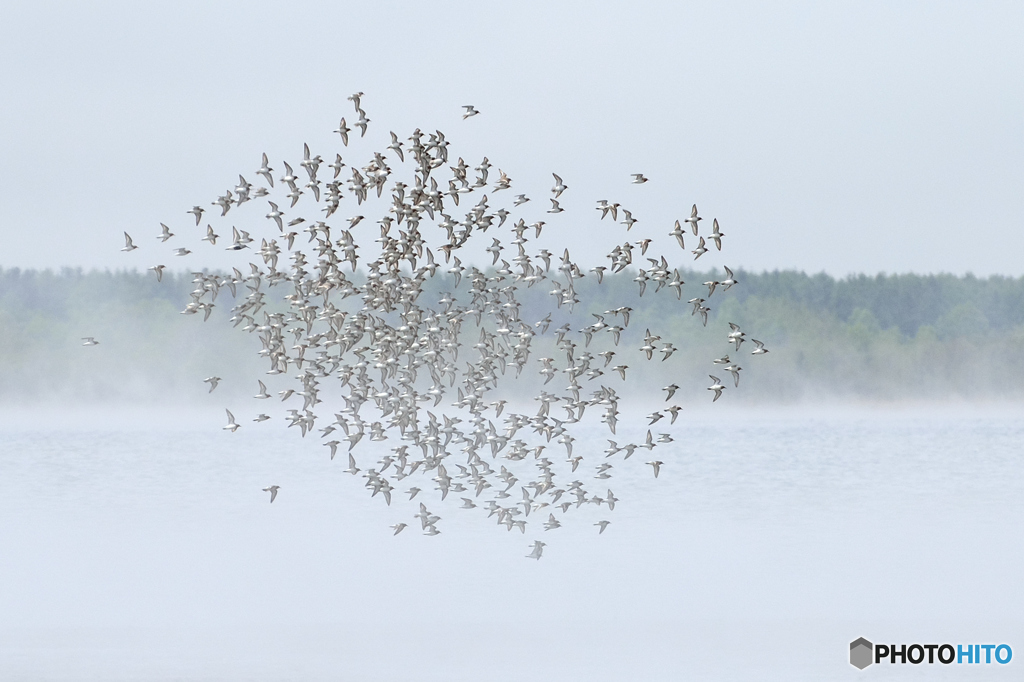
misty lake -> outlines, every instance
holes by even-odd
[[[992,407],[734,410],[694,411],[672,444],[655,451],[665,466],[655,480],[644,449],[628,461],[616,457],[613,479],[594,481],[594,469],[607,445],[603,431],[574,446],[589,455],[576,475],[590,486],[611,487],[620,500],[613,511],[593,505],[568,510],[564,527],[545,532],[534,515],[525,534],[496,526],[483,509],[462,510],[456,493],[443,504],[431,489],[410,502],[400,481],[390,508],[366,490],[362,477],[347,475],[344,449],[333,462],[315,434],[304,439],[278,422],[256,425],[246,419],[236,434],[225,433],[220,410],[179,414],[127,410],[61,413],[8,410],[0,419],[0,680],[765,680],[949,677],[958,666],[879,665],[861,673],[848,663],[849,642],[862,636],[875,642],[1009,643],[1017,656],[1009,665],[972,666],[971,680],[1009,680],[1024,654],[1024,557],[1020,530],[1024,525],[1024,420],[1018,407]],[[437,537],[424,537],[414,516],[421,500],[442,517]],[[357,447],[360,464],[387,453],[392,442]],[[539,562],[523,558],[537,538],[548,543]],[[403,520],[411,526],[395,537],[388,526]],[[282,486],[273,505],[262,487]],[[612,521],[601,536],[593,523]]]

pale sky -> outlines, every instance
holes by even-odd
[[[132,3],[5,2],[0,23],[0,205],[0,267],[144,267],[169,260],[156,237],[160,221],[184,231],[192,204],[207,205],[244,175],[253,182],[262,152],[297,165],[305,141],[326,158],[343,149],[331,133],[342,115],[354,118],[347,95],[359,90],[372,123],[359,160],[386,146],[392,129],[404,140],[415,127],[443,130],[472,167],[484,155],[514,178],[516,189],[536,197],[536,213],[542,218],[553,170],[569,184],[556,237],[573,244],[579,261],[598,261],[606,251],[589,243],[623,228],[598,221],[594,201],[605,197],[633,207],[645,234],[662,239],[693,202],[722,223],[725,263],[750,270],[795,269],[832,274],[898,272],[1024,275],[1024,5],[1015,2],[569,3],[274,3],[259,0],[240,3]],[[120,254],[125,229],[144,249]],[[483,113],[463,122],[464,104],[473,104]],[[652,179],[641,187],[628,184],[635,171]],[[195,259],[180,267],[219,264]]]

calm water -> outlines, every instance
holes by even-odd
[[[1013,680],[1024,661],[1024,556],[1020,529],[1024,526],[1024,421],[1021,409],[997,408],[693,413],[673,443],[654,452],[667,465],[655,481],[646,450],[614,466],[617,507],[570,510],[566,527],[543,533],[536,518],[525,535],[495,527],[481,510],[462,510],[454,493],[444,505],[424,492],[411,504],[400,494],[389,509],[316,442],[267,423],[226,434],[218,410],[184,415],[119,411],[55,414],[9,410],[0,421],[0,680],[567,680],[930,679]],[[847,663],[848,643],[861,635],[875,642],[1009,643],[1016,654],[1009,666],[875,666],[861,673]],[[439,537],[423,537],[414,525],[395,538],[387,526],[412,519],[421,498],[441,517]],[[539,563],[522,558],[537,538],[549,542]],[[574,446],[585,455],[605,448],[604,436]],[[260,489],[274,483],[282,487],[274,505]],[[584,464],[580,478],[606,488]],[[602,536],[592,524],[601,518],[613,521]]]

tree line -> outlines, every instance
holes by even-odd
[[[728,396],[742,402],[816,399],[1021,398],[1024,390],[1024,278],[910,274],[836,277],[791,271],[734,272],[740,284],[709,296],[704,282],[724,277],[724,271],[680,271],[686,283],[681,301],[666,287],[659,291],[650,283],[642,299],[631,277],[606,278],[601,285],[591,273],[576,286],[581,302],[571,318],[566,309],[555,312],[555,327],[566,321],[578,329],[594,321],[589,317],[629,301],[634,310],[629,333],[623,336],[623,353],[647,327],[679,341],[679,356],[692,361],[671,370],[693,383],[694,396],[713,368],[710,360],[730,351],[721,329],[733,321],[769,347],[770,355],[749,359],[746,346],[734,355],[746,365],[740,390]],[[0,400],[32,398],[149,399],[154,395],[193,394],[197,375],[232,373],[251,378],[260,374],[257,339],[233,327],[230,321],[231,293],[222,290],[213,319],[204,326],[197,317],[180,315],[192,286],[192,274],[166,271],[161,282],[149,271],[26,270],[0,268]],[[544,283],[521,293],[525,319],[553,306]],[[657,383],[669,365],[631,361],[640,376]],[[686,297],[703,297],[711,308],[706,328],[692,312]],[[439,275],[424,288],[428,298],[455,285],[449,275]],[[80,338],[93,335],[102,343],[83,365]]]

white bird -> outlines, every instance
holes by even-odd
[[[480,113],[473,105],[464,105],[463,108],[466,111],[463,115],[463,120],[476,115]]]
[[[723,290],[727,290],[733,286],[733,285],[738,284],[738,280],[736,280],[733,273],[729,267],[723,266],[726,271],[728,276],[727,279],[721,281],[718,283],[722,286]]]
[[[260,388],[260,393],[254,396],[254,398],[259,399],[268,399],[272,396],[269,394],[265,385],[261,380],[257,380]]]
[[[751,341],[755,344],[756,348],[751,354],[765,354],[769,352],[768,350],[764,348],[764,344],[756,339],[751,338]]]
[[[633,218],[631,212],[626,209],[622,209],[624,217],[622,224],[626,225],[628,232],[632,227],[632,226],[638,222],[638,220]],[[644,253],[647,251],[644,249]]]
[[[161,227],[161,234],[157,238],[164,242],[165,242],[174,236],[167,225],[163,223],[160,223]]]
[[[132,239],[128,233],[124,231],[125,243],[125,247],[120,251],[129,252],[138,248],[138,247],[134,245]]]
[[[648,178],[647,178],[641,173],[632,174],[633,179],[631,184],[642,184],[648,182]]]
[[[215,245],[218,237],[219,239],[219,235],[215,234],[214,230],[210,224],[207,228],[207,233],[205,237],[200,241],[208,241],[211,245]]]
[[[361,129],[361,133],[360,137],[364,137],[366,133],[368,124],[371,120],[366,117],[362,115],[357,121],[355,125]]]
[[[165,265],[157,265],[147,269],[151,271],[154,271],[157,277],[158,281],[162,281],[162,275]]]
[[[713,402],[717,401],[721,396],[723,391],[726,387],[722,384],[720,379],[712,375],[708,375],[713,380],[714,384],[706,389],[709,390],[714,391],[715,395],[714,394]]]
[[[660,473],[660,467],[665,463],[658,460],[653,460],[655,461],[650,461],[645,464],[650,465],[653,467],[655,477],[657,478]]]
[[[344,145],[347,146],[349,141],[349,137],[348,136],[351,131],[351,128],[347,127],[345,118],[341,118],[338,129],[332,132],[338,133],[340,135]]]
[[[695,255],[695,260],[707,252],[705,241],[703,237],[699,237],[699,243],[697,248],[691,252]]]
[[[407,523],[399,523],[389,527],[394,530],[393,536],[398,534],[407,527]]]
[[[268,182],[271,187],[275,186],[272,174],[273,169],[269,165],[269,160],[267,154],[263,152],[262,157],[262,163],[260,169],[256,171],[256,173],[263,176]],[[197,219],[197,225],[198,223],[198,217]]]
[[[265,492],[270,492],[271,496],[270,501],[272,504],[276,498],[280,486],[276,485],[272,485],[268,487],[261,490]]]
[[[193,253],[189,249],[182,247],[174,250],[174,254],[177,256],[184,256]]]
[[[82,346],[92,346],[99,345],[99,342],[92,337],[82,337],[83,342]]]
[[[205,209],[197,205],[190,210],[186,213],[194,215],[196,222],[197,227],[200,223],[202,214],[205,212]]]
[[[694,235],[698,235],[698,222],[703,219],[698,216],[698,209],[695,203],[692,208],[690,217],[685,220],[684,222],[690,223]]]
[[[282,218],[284,213],[280,211],[277,204],[273,202],[268,202],[272,210],[266,216],[268,219],[272,219],[278,224],[279,230],[283,232],[283,223]]]
[[[559,175],[552,173],[555,180],[555,185],[551,190],[554,194],[556,199],[566,190],[568,189],[568,186],[564,184],[563,180]]]
[[[684,236],[685,232],[682,228],[680,223],[677,219],[674,224],[674,228],[668,235],[675,237],[680,247],[685,249],[684,240]]]
[[[547,544],[543,542],[538,540],[533,543],[532,548],[531,554],[527,555],[526,554],[526,558],[531,558],[539,560],[542,557],[543,547]]]
[[[606,504],[608,504],[610,510],[614,510],[615,503],[619,500],[615,497],[610,489],[608,489],[607,494],[605,500]]]
[[[226,412],[228,419],[228,424],[221,428],[225,430],[230,430],[233,434],[241,426],[236,422],[232,413],[227,409]]]
[[[721,251],[721,238],[725,235],[720,230],[719,225],[717,219],[713,219],[713,229],[712,233],[709,237],[716,243],[717,250]]]
[[[212,393],[213,391],[218,385],[221,378],[216,376],[211,376],[203,380],[205,381],[203,382],[211,384],[208,393]]]
[[[611,522],[606,520],[603,520],[593,524],[600,527],[599,534],[602,534],[606,528]]]

